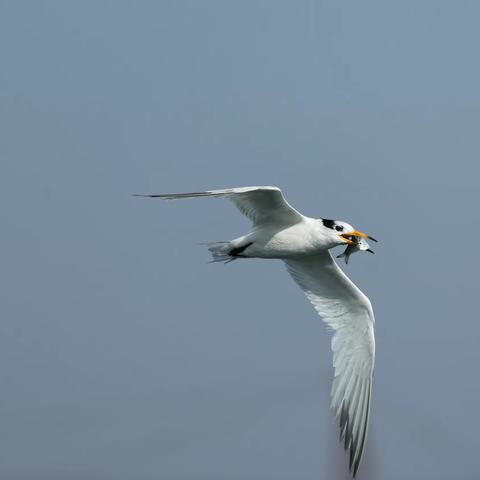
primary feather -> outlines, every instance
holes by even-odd
[[[328,251],[317,255],[285,260],[288,272],[304,292],[320,316],[333,331],[331,344],[333,353],[334,377],[331,394],[332,400],[331,405],[340,420],[340,436],[344,443],[344,447],[350,451],[350,466],[355,477],[363,452],[368,425],[375,350],[374,329],[374,316],[370,301],[348,278],[333,260]]]
[[[300,221],[303,217],[301,214],[288,204],[279,188],[272,186],[254,186],[250,187],[241,187],[188,193],[164,194],[136,195],[154,198],[161,198],[169,200],[186,198],[205,197],[225,197],[232,201],[243,214],[252,220],[254,225],[260,225],[269,222],[291,223]]]

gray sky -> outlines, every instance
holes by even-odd
[[[161,479],[184,480],[347,479],[346,462],[328,404],[332,372],[328,333],[279,261],[248,261],[212,266],[201,242],[234,238],[248,229],[248,221],[221,199],[167,203],[130,197],[133,192],[170,192],[256,184],[279,185],[293,205],[310,216],[342,219],[380,239],[375,255],[354,255],[346,271],[371,299],[377,316],[377,358],[370,436],[358,480],[478,479],[479,381],[478,249],[475,244],[480,232],[478,209],[480,94],[478,2],[379,2],[225,1],[133,1],[0,1],[0,219],[2,227],[0,354],[0,478],[20,480]]]

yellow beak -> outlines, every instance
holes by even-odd
[[[340,235],[346,243],[350,244],[354,244],[355,242],[349,237],[359,237],[372,240],[372,241],[377,242],[377,240],[370,236],[360,231],[355,230],[355,231],[343,234]]]

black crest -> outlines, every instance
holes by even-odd
[[[322,219],[322,222],[324,226],[333,230],[335,225],[335,221],[334,220],[326,219]]]

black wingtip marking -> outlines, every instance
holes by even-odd
[[[189,192],[189,193],[167,194],[132,194],[132,196],[155,198],[173,199],[186,198],[197,197],[210,196],[212,195],[208,192]]]
[[[146,194],[132,194],[132,196],[137,197],[147,197],[152,198],[163,197],[163,195]]]

